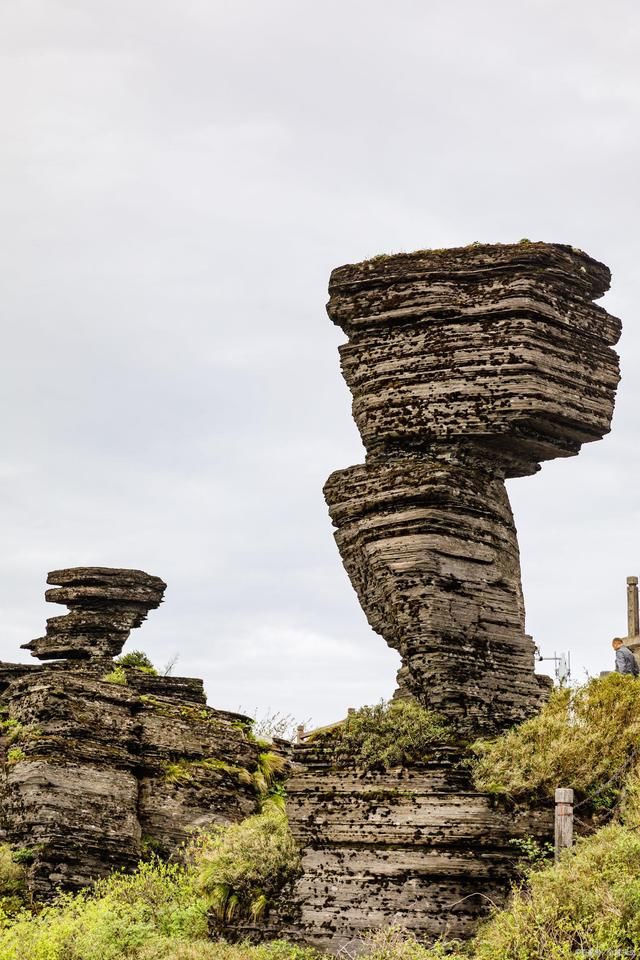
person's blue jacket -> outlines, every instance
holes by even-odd
[[[627,647],[623,645],[616,650],[615,655],[615,671],[622,674],[630,674],[637,677],[640,672],[636,659],[631,650]]]

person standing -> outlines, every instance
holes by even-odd
[[[615,669],[617,673],[631,675],[637,677],[640,673],[640,669],[633,653],[624,643],[623,639],[615,637],[612,642],[612,646],[615,651]]]

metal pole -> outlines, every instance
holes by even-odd
[[[563,849],[573,846],[573,811],[574,793],[573,789],[567,788],[558,788],[555,792],[555,860],[557,861]]]

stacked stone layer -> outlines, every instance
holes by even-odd
[[[577,453],[582,442],[598,439],[609,430],[619,373],[617,356],[611,348],[620,335],[620,322],[592,302],[609,288],[609,269],[569,246],[523,243],[402,254],[338,268],[330,276],[328,313],[350,339],[340,349],[344,374],[353,395],[353,414],[367,451],[367,464],[333,473],[324,489],[343,562],[372,627],[402,654],[398,691],[440,709],[469,732],[492,733],[525,718],[538,708],[543,690],[534,675],[533,644],[526,636],[516,533],[504,484],[504,478],[534,474],[540,460]]]
[[[293,891],[299,914],[290,935],[336,954],[349,945],[357,953],[357,939],[370,931],[395,922],[419,938],[429,941],[443,935],[460,938],[468,937],[493,902],[498,905],[505,900],[514,871],[515,854],[511,839],[530,836],[546,841],[553,832],[552,810],[510,809],[475,791],[456,751],[443,751],[429,762],[411,769],[361,775],[352,769],[333,766],[330,753],[317,744],[297,745],[294,756],[300,765],[287,785],[287,808],[292,831],[303,849],[303,874]]]
[[[49,899],[59,889],[77,889],[117,868],[132,869],[148,851],[175,856],[195,829],[241,820],[255,811],[258,799],[253,779],[258,763],[258,745],[249,737],[250,719],[207,707],[201,680],[157,675],[126,667],[124,684],[107,652],[119,653],[130,629],[141,624],[148,610],[161,602],[165,583],[140,571],[76,568],[51,574],[47,580],[60,588],[46,592],[47,599],[69,605],[71,614],[48,621],[47,637],[35,642],[34,654],[41,658],[65,656],[69,659],[44,665],[0,664],[0,710],[4,735],[0,737],[0,839],[34,852],[29,874],[31,889],[37,899]]]
[[[337,530],[336,539],[347,571],[371,626],[401,655],[403,667],[398,677],[401,695],[413,695],[426,705],[474,729],[489,730],[505,716],[510,723],[525,719],[540,702],[548,683],[534,674],[534,643],[525,633],[517,538],[505,485],[479,462],[458,462],[416,457],[353,467],[332,475],[325,489]]]
[[[570,247],[538,243],[471,247],[437,252],[428,251],[384,257],[332,271],[328,315],[349,335],[349,342],[340,348],[344,376],[354,396],[353,414],[370,457],[471,441],[500,457],[507,476],[520,476],[536,471],[538,461],[577,453],[581,443],[601,438],[609,430],[619,373],[617,355],[610,348],[620,337],[621,323],[592,301],[609,289],[609,269]]]
[[[41,660],[66,658],[81,659],[114,657],[120,654],[132,629],[139,627],[144,621],[149,610],[157,608],[162,601],[166,585],[161,579],[137,570],[90,567],[78,567],[49,572],[47,583],[57,586],[44,594],[48,601],[68,606],[70,611],[68,615],[48,619],[46,635],[22,646]]]

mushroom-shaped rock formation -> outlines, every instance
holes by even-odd
[[[47,619],[46,635],[22,645],[40,660],[61,659],[74,659],[78,660],[112,658],[120,654],[131,630],[140,626],[146,618],[148,611],[157,608],[162,601],[166,585],[161,579],[138,570],[96,567],[77,567],[49,572],[46,582],[56,588],[45,591],[46,601],[67,605],[70,611],[67,615]]]
[[[610,348],[620,337],[621,323],[593,302],[609,288],[609,269],[570,246],[524,242],[512,245],[483,245],[381,257],[332,271],[328,314],[350,339],[340,349],[343,373],[353,395],[353,414],[367,451],[366,464],[333,473],[324,489],[343,562],[371,626],[400,652],[399,694],[411,695],[472,731],[489,733],[523,719],[536,709],[545,686],[534,674],[534,646],[525,629],[517,537],[504,480],[535,473],[540,461],[577,454],[582,443],[599,439],[609,431],[619,374],[617,354]]]
[[[350,338],[340,349],[344,374],[353,395],[353,414],[367,450],[366,463],[333,473],[324,488],[343,562],[371,626],[400,653],[399,692],[441,712],[461,736],[408,767],[362,773],[345,751],[336,751],[329,738],[311,737],[296,745],[294,774],[287,786],[287,808],[292,831],[302,848],[302,871],[293,893],[299,912],[292,931],[303,940],[335,953],[349,952],[362,931],[394,921],[421,938],[468,937],[490,905],[505,901],[514,873],[513,840],[529,836],[545,842],[552,836],[553,812],[543,804],[512,809],[475,790],[463,745],[474,735],[494,732],[532,715],[549,687],[534,674],[534,647],[525,630],[517,538],[504,478],[532,475],[541,460],[578,453],[581,443],[600,438],[609,428],[618,376],[617,356],[610,347],[619,337],[620,323],[592,302],[608,288],[609,270],[570,246],[523,243],[403,254],[339,268],[331,274],[328,313]]]

